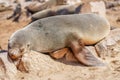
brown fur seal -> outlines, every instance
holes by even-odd
[[[99,65],[95,60],[91,53],[85,50],[84,45],[92,45],[98,42],[108,35],[110,31],[110,26],[108,21],[104,18],[95,14],[76,14],[72,15],[65,15],[50,17],[42,19],[40,19],[30,24],[24,28],[15,32],[10,38],[9,40],[8,47],[8,52],[11,59],[15,60],[22,56],[23,54],[28,52],[31,50],[38,51],[44,53],[50,53],[55,51],[66,47],[71,48],[72,52],[73,52],[75,57],[82,63],[85,65],[93,66],[98,65]],[[92,59],[95,62],[88,61]]]
[[[27,10],[27,14],[30,13],[32,14],[37,12],[40,11],[41,11],[48,8],[54,7],[58,5],[62,5],[66,4],[66,0],[49,0],[47,1],[42,3],[36,2],[38,3],[34,2],[33,2],[24,8]]]
[[[53,8],[46,9],[42,11],[40,11],[36,13],[31,16],[32,22],[39,19],[51,16],[60,15],[74,14],[76,14],[80,13],[81,8],[83,4],[81,3],[76,3],[78,4],[70,5],[65,5],[57,6]]]

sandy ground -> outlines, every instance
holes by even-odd
[[[112,27],[120,27],[120,5],[119,7],[111,8],[113,9],[108,9],[106,13],[107,13],[107,17]]]
[[[0,45],[1,45],[3,49],[7,49],[7,43],[9,38],[12,33],[19,29],[23,27],[29,23],[29,18],[28,20],[25,15],[23,18],[23,16],[19,19],[22,19],[18,22],[20,23],[14,22],[12,22],[12,19],[10,20],[5,19],[12,14],[12,11],[6,11],[4,12],[0,12]],[[24,13],[23,14],[24,16]]]
[[[35,62],[36,65],[32,65],[32,63],[30,63],[32,69],[39,67],[38,70],[39,73],[34,73],[37,71],[33,70],[30,70],[33,72],[28,73],[24,73],[24,74],[20,72],[17,74],[20,74],[16,76],[16,79],[19,80],[35,80],[33,79],[40,80],[87,80],[85,79],[90,80],[120,80],[120,58],[119,60],[120,54],[118,54],[113,58],[107,61],[110,62],[107,66],[103,67],[88,67],[82,66],[78,63],[64,62],[60,60],[55,60],[51,59],[48,55],[44,55],[42,54],[34,58],[35,57],[32,57],[33,53],[32,55],[31,53],[29,57],[32,59],[33,58],[34,61],[31,62]],[[26,18],[23,13],[23,15],[19,23],[13,22],[11,21],[13,20],[6,20],[7,17],[12,14],[12,11],[6,11],[4,12],[0,12],[0,45],[1,45],[3,49],[7,49],[7,43],[10,36],[13,32],[23,27],[29,23],[29,19],[26,19]],[[114,8],[116,9],[111,9],[107,10],[107,17],[110,22],[111,25],[115,27],[120,27],[120,21],[116,22],[117,19],[120,18],[120,8]],[[41,62],[45,64],[39,64],[39,66],[37,64],[42,61],[47,61],[45,62]],[[41,56],[45,58],[37,59],[41,57]],[[36,56],[39,53],[35,53]],[[42,65],[44,66],[41,66]]]

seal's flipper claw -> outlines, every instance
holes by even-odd
[[[102,63],[102,61],[101,61],[92,54],[89,50],[84,47],[81,47],[81,46],[78,41],[75,41],[71,43],[71,48],[74,54],[74,55],[78,60],[79,61],[83,64],[89,66],[103,66],[106,64]]]

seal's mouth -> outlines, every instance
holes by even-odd
[[[18,60],[20,57],[16,56],[17,55],[9,54],[8,52],[9,57],[14,61]]]

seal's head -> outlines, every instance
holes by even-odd
[[[8,42],[8,56],[13,60],[17,60],[21,57],[22,57],[23,54],[29,51],[29,46],[31,45],[27,42],[29,42],[25,33],[23,32],[25,31],[18,30],[20,31],[16,31],[10,38]]]

